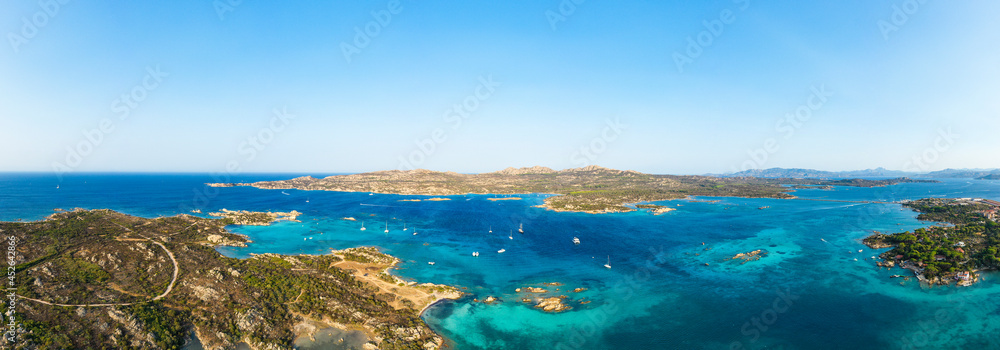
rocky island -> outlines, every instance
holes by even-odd
[[[757,261],[766,256],[769,253],[761,249],[758,249],[753,251],[742,253],[737,254],[732,257],[725,259],[727,260],[742,261],[741,264],[745,264],[745,263],[753,261]]]
[[[207,215],[224,218],[224,222],[236,225],[266,226],[278,221],[287,221],[298,222],[297,217],[302,214],[294,210],[290,212],[268,212],[234,211],[223,208],[218,212],[212,212]]]
[[[884,260],[878,266],[891,268],[898,266],[912,271],[917,278],[924,283],[945,285],[953,283],[960,285],[967,285],[977,282],[978,271],[995,270],[1000,268],[1000,225],[997,221],[996,213],[1000,210],[1000,202],[981,199],[953,199],[929,198],[904,203],[903,205],[921,213],[917,218],[921,220],[945,222],[954,226],[935,226],[895,234],[875,234],[864,239],[863,243],[874,249],[893,247],[879,256]]]
[[[219,243],[246,244],[246,237],[227,232],[228,219],[210,219],[184,215],[152,219],[141,218],[107,210],[77,210],[57,213],[42,222],[0,222],[0,231],[15,238],[11,258],[15,273],[11,281],[17,297],[16,321],[21,325],[12,344],[4,337],[1,345],[25,349],[108,348],[178,349],[191,337],[197,337],[206,349],[231,349],[242,343],[253,349],[291,349],[296,338],[326,327],[361,330],[368,336],[366,348],[395,349],[437,348],[444,342],[419,318],[420,310],[438,300],[460,295],[453,287],[405,282],[386,273],[398,260],[371,248],[348,249],[327,255],[292,255],[262,254],[244,260],[224,257],[213,248]]]
[[[659,205],[645,204],[636,205],[636,209],[648,209],[654,215],[659,215],[670,212],[676,210],[675,208],[671,208],[666,206]]]
[[[886,186],[906,182],[924,182],[906,178],[883,180],[854,179],[843,180],[659,175],[646,174],[630,170],[616,170],[593,166],[557,171],[546,167],[510,168],[496,172],[477,174],[463,174],[452,172],[439,172],[420,169],[404,171],[398,170],[331,176],[319,179],[308,176],[288,180],[247,183],[215,183],[207,185],[215,187],[248,186],[264,189],[291,189],[438,196],[472,194],[526,194],[533,193],[556,194],[545,199],[543,207],[551,210],[596,213],[627,212],[636,210],[627,204],[677,199],[693,195],[768,198],[794,198],[786,192],[793,190],[783,185],[818,185],[867,187]]]
[[[551,295],[549,290],[541,287],[527,286],[522,288],[516,288],[514,293],[518,293],[518,298],[525,303],[535,303],[534,308],[550,313],[557,313],[574,309],[565,302],[569,297],[565,295]],[[551,287],[557,287],[562,286],[562,283],[554,282],[552,283],[544,283],[543,285]],[[572,290],[572,292],[577,293],[583,292],[589,289],[580,287]],[[591,302],[590,301],[581,301],[576,302],[582,306]],[[555,292],[559,292],[560,288],[555,288]]]

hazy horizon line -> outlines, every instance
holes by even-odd
[[[0,174],[45,174],[50,173],[54,176],[64,176],[76,174],[215,174],[228,173],[225,171],[197,170],[83,170],[60,174],[52,171],[26,170],[0,170]],[[994,168],[953,168],[931,169],[920,171],[911,171],[881,167],[845,170],[831,170],[810,168],[788,167],[772,167],[770,168],[756,168],[739,171],[763,171],[775,169],[790,170],[804,170],[836,173],[845,172],[853,172],[882,169],[886,171],[899,172],[914,174],[924,174],[933,172],[949,170],[964,171],[983,171],[1000,170],[1000,167]],[[271,174],[275,175],[294,174],[306,175],[311,174],[336,175],[344,175],[396,170],[409,171],[401,169],[379,169],[377,170],[343,171],[319,171],[297,170],[263,171],[243,171],[230,173],[229,175],[244,175]],[[478,174],[502,171],[510,168],[519,169],[538,167],[545,167],[556,171],[560,171],[584,168],[580,167],[559,169],[546,166],[537,165],[520,167],[510,166],[490,171],[472,172],[466,172],[451,170],[440,170],[421,168],[412,170],[424,170],[438,172],[452,172],[464,174]],[[698,173],[684,172],[673,173],[663,172],[652,172],[633,169],[620,169],[595,165],[607,169],[625,171],[636,171],[641,173],[657,175],[725,175],[734,174],[739,172],[702,172]]]

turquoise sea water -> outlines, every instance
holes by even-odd
[[[267,227],[230,227],[233,231],[250,236],[255,242],[246,248],[219,248],[227,256],[245,257],[252,253],[317,254],[348,247],[373,245],[405,260],[395,274],[416,281],[449,284],[464,288],[469,298],[439,303],[426,311],[423,318],[457,349],[897,349],[1000,348],[1000,290],[998,274],[987,274],[985,282],[966,288],[945,287],[927,288],[888,277],[903,270],[879,270],[871,258],[878,254],[858,242],[873,231],[896,232],[930,225],[896,204],[868,204],[841,201],[890,201],[928,197],[978,197],[1000,200],[1000,181],[943,180],[934,184],[904,184],[883,188],[836,188],[832,190],[799,190],[793,194],[801,198],[837,201],[712,198],[660,202],[678,209],[658,217],[645,212],[597,215],[552,212],[537,208],[546,195],[525,195],[521,201],[490,201],[487,195],[449,196],[450,201],[403,202],[427,197],[374,194],[203,187],[212,177],[195,174],[76,174],[59,181],[49,174],[0,174],[0,220],[39,220],[52,213],[52,208],[108,208],[146,217],[187,213],[195,207],[207,212],[222,209],[301,211],[300,223],[286,222]],[[516,288],[559,282],[553,295],[565,295],[573,310],[549,315],[521,302]],[[758,249],[769,252],[762,260],[745,263],[724,260],[732,255]],[[232,181],[283,179],[305,174],[271,175],[247,175]],[[491,295],[504,301],[491,305],[471,302]],[[580,237],[581,245],[573,245],[572,237]],[[362,220],[369,230],[359,231]],[[611,270],[603,267],[610,257]],[[523,223],[525,234],[516,232]],[[589,289],[575,294],[573,288]]]

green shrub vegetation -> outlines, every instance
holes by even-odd
[[[364,327],[385,340],[378,346],[383,349],[419,349],[435,335],[419,318],[412,306],[396,310],[389,303],[394,297],[354,278],[349,272],[333,266],[342,260],[335,256],[285,256],[266,254],[246,259],[225,258],[206,243],[208,234],[219,234],[235,242],[244,242],[244,237],[226,232],[224,219],[213,220],[184,215],[170,218],[144,219],[104,210],[57,213],[49,220],[37,222],[1,222],[0,229],[19,238],[16,287],[18,295],[54,303],[75,305],[106,304],[113,305],[85,307],[48,305],[21,299],[17,314],[25,329],[15,344],[0,344],[20,349],[180,349],[186,335],[197,327],[206,347],[231,347],[242,340],[260,348],[271,346],[290,348],[295,337],[292,326],[305,317]],[[360,249],[346,258],[361,261],[389,262],[393,259],[372,249]],[[166,252],[152,241],[161,242],[176,256],[179,272],[171,293],[159,300],[151,300],[165,291],[172,279],[174,266]],[[407,328],[406,338],[394,329]]]
[[[912,262],[924,266],[924,275],[928,277],[951,277],[955,272],[985,269],[1000,269],[1000,224],[984,217],[982,211],[990,208],[988,205],[966,200],[932,198],[910,202],[905,205],[919,212],[918,219],[951,223],[955,226],[934,226],[905,232],[890,234],[878,234],[865,238],[864,242],[870,246],[894,246],[891,250],[882,254],[883,258]]]

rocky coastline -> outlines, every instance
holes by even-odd
[[[246,245],[250,240],[224,229],[232,220],[225,218],[211,219],[185,215],[147,219],[105,210],[78,210],[57,213],[40,222],[0,222],[0,230],[19,238],[16,252],[19,276],[16,287],[19,298],[19,316],[29,325],[17,336],[26,348],[42,348],[43,343],[52,348],[180,348],[193,334],[206,349],[233,348],[242,343],[253,349],[291,348],[299,336],[309,337],[325,327],[366,332],[369,342],[363,348],[382,348],[385,342],[410,348],[439,348],[445,342],[418,317],[432,303],[462,296],[455,287],[404,281],[387,273],[400,259],[381,253],[375,248],[352,248],[321,255],[258,254],[246,259],[228,259],[213,248],[219,245]],[[64,312],[67,308],[86,311]]]
[[[234,211],[223,208],[218,212],[210,212],[208,216],[218,217],[229,220],[233,225],[263,226],[267,226],[279,221],[301,222],[296,218],[303,213],[293,210],[289,212],[257,212],[241,210]]]
[[[904,202],[903,206],[919,212],[917,219],[945,223],[952,225],[935,225],[910,231],[887,234],[875,232],[861,241],[871,249],[892,248],[879,255],[878,267],[891,269],[897,267],[909,270],[923,284],[968,286],[982,280],[980,272],[997,270],[1000,265],[1000,259],[997,252],[1000,247],[996,242],[1000,229],[994,214],[1000,207],[1000,203],[991,200],[970,198],[927,198]]]
[[[471,174],[429,171],[424,169],[383,171],[346,175],[337,175],[319,179],[307,176],[287,180],[246,183],[213,183],[207,185],[215,187],[249,186],[264,189],[289,189],[433,196],[476,194],[514,195],[519,194],[551,194],[540,207],[559,212],[579,212],[596,214],[629,212],[636,210],[630,203],[652,202],[698,196],[761,198],[793,198],[788,192],[794,190],[784,185],[828,185],[832,183],[844,186],[890,185],[903,181],[899,179],[876,182],[868,180],[835,181],[814,179],[779,179],[744,177],[685,176],[646,174],[630,170],[615,170],[593,165],[584,167],[557,171],[546,167],[510,168],[491,173]],[[504,197],[490,200],[513,200],[518,197]],[[448,198],[435,197],[423,200],[448,200]],[[669,210],[664,209],[653,214],[662,214]]]

